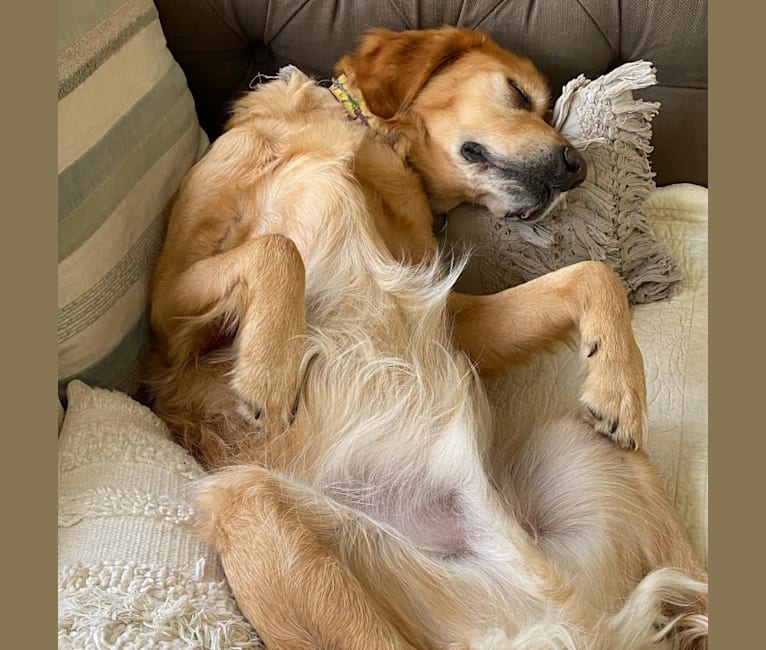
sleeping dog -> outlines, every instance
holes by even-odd
[[[464,264],[440,255],[432,231],[433,216],[466,201],[486,206],[498,219],[537,220],[585,177],[585,163],[575,148],[545,121],[550,102],[545,82],[530,62],[504,50],[479,31],[447,28],[406,32],[372,31],[336,67],[334,90],[350,108],[353,121],[333,93],[299,72],[262,85],[236,102],[225,132],[185,178],[173,210],[152,287],[151,322],[157,338],[150,379],[157,411],[179,439],[211,472],[198,493],[202,533],[215,545],[240,608],[271,649],[484,648],[699,648],[707,646],[707,582],[645,452],[646,404],[642,357],[632,332],[628,304],[620,280],[600,262],[578,263],[495,295],[471,296],[451,290]],[[481,379],[576,334],[586,374],[581,411],[552,423],[512,450],[493,439],[488,402]]]

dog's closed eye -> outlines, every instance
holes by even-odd
[[[524,92],[518,84],[513,80],[513,79],[509,78],[507,80],[508,84],[512,90],[513,97],[519,101],[525,110],[531,110],[533,106],[528,94]]]
[[[472,163],[488,163],[489,153],[485,147],[476,142],[468,141],[461,146],[461,154],[464,159]]]

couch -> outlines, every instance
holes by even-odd
[[[59,647],[261,647],[256,635],[237,612],[214,554],[187,529],[192,513],[189,489],[200,472],[192,459],[169,439],[161,423],[136,399],[142,359],[149,341],[146,312],[149,278],[162,241],[167,212],[184,174],[220,133],[230,101],[289,62],[320,78],[330,77],[332,65],[367,27],[399,29],[455,24],[482,28],[505,46],[532,58],[549,80],[555,97],[564,83],[582,73],[592,79],[627,61],[646,59],[657,67],[658,84],[635,93],[662,106],[653,123],[651,162],[657,186],[644,205],[655,233],[678,262],[684,277],[672,297],[633,308],[634,328],[645,356],[649,397],[649,449],[699,556],[707,563],[707,2],[703,0],[608,2],[604,0],[568,0],[554,3],[444,0],[400,2],[194,0],[65,0],[59,4],[59,314]],[[488,384],[500,426],[510,433],[533,428],[542,415],[573,406],[581,379],[574,355],[563,348]]]

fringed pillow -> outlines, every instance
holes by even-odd
[[[203,470],[183,448],[173,442],[165,425],[148,409],[120,392],[88,387],[78,380],[68,384],[69,403],[59,439],[58,530],[58,649],[75,650],[94,648],[240,649],[264,649],[260,639],[238,609],[214,549],[198,538],[189,524],[193,514],[191,488],[193,481],[203,475]]]
[[[588,176],[582,185],[569,192],[563,202],[541,221],[531,224],[515,220],[499,220],[483,208],[470,205],[458,206],[448,217],[447,240],[467,244],[475,253],[458,286],[460,290],[472,293],[493,293],[522,283],[559,268],[584,260],[600,260],[609,265],[622,279],[631,303],[647,303],[667,297],[681,277],[680,269],[663,245],[657,241],[642,205],[655,186],[649,160],[651,149],[651,121],[658,111],[659,104],[633,98],[631,91],[656,84],[655,71],[650,62],[640,61],[626,64],[591,82],[582,75],[568,83],[554,106],[554,125],[580,150],[588,165]]]

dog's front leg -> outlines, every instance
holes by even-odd
[[[305,347],[306,324],[305,313],[305,270],[298,250],[291,240],[277,234],[258,238],[263,244],[257,267],[251,277],[245,278],[247,299],[243,301],[243,309],[235,342],[236,356],[230,384],[239,395],[245,408],[252,411],[253,415],[263,420],[267,430],[282,430],[292,417],[299,388],[300,367]]]
[[[601,262],[581,262],[558,270],[526,283],[492,295],[476,296],[451,293],[449,305],[454,318],[453,340],[478,366],[482,373],[488,375],[500,372],[534,352],[551,348],[556,341],[568,341],[573,330],[579,330],[580,350],[588,371],[581,400],[594,417],[596,429],[624,447],[636,449],[644,442],[646,423],[646,393],[643,360],[633,334],[627,298],[619,277]]]
[[[305,269],[298,249],[291,240],[281,235],[272,234],[257,237],[227,251],[199,260],[172,280],[160,277],[153,295],[152,318],[154,329],[164,341],[169,361],[177,366],[194,365],[204,350],[210,346],[211,332],[222,330],[235,331],[233,340],[224,355],[232,361],[229,383],[239,400],[242,415],[261,420],[268,431],[282,431],[290,422],[299,387],[299,372],[305,346]]]

